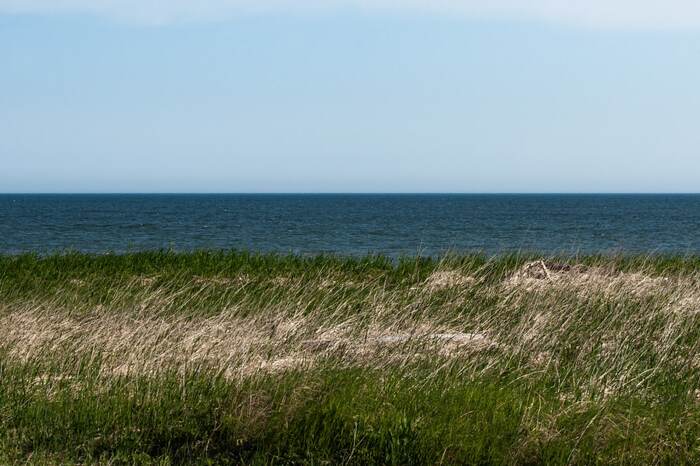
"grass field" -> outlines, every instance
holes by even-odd
[[[59,464],[592,464],[700,464],[700,257],[612,257],[540,258],[526,255],[446,257],[440,260],[410,259],[394,262],[380,256],[357,259],[260,255],[236,252],[156,253],[92,256],[78,254],[0,257],[0,463]]]

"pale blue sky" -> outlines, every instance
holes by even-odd
[[[283,6],[256,12],[234,1],[207,11],[157,9],[135,13],[116,0],[96,3],[105,9],[85,8],[79,0],[56,3],[66,8],[47,8],[48,2],[36,1],[21,9],[18,2],[0,1],[0,192],[700,192],[700,13],[676,11],[654,23],[654,12],[586,12],[576,16],[504,7],[499,13],[463,11],[446,1],[443,9],[374,7],[338,2],[339,6],[322,8]]]

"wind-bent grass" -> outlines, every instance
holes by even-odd
[[[152,253],[94,256],[73,254],[44,257],[29,255],[0,257],[0,463],[69,464],[226,463],[485,464],[696,463],[700,461],[700,258],[618,257],[538,258],[534,256],[448,256],[440,260],[277,256],[234,252]]]

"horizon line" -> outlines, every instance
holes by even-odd
[[[336,192],[328,191],[316,191],[265,192],[261,191],[221,192],[175,192],[161,191],[145,192],[136,191],[78,192],[31,192],[0,192],[2,196],[9,195],[700,195],[700,192],[661,192],[621,191],[617,192],[611,191],[571,191],[567,192],[549,191],[536,192],[520,191],[455,191],[451,192],[429,191],[389,191],[385,192],[375,191],[340,191]]]

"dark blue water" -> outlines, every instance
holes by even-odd
[[[622,252],[637,253],[700,253],[700,195],[0,195],[0,253],[49,252],[76,250],[95,253],[135,251],[168,248],[179,250],[208,249],[242,249],[309,254],[325,252],[347,255],[378,253],[392,255],[432,255],[450,250],[458,252],[479,251],[489,253],[522,250],[550,253]]]

